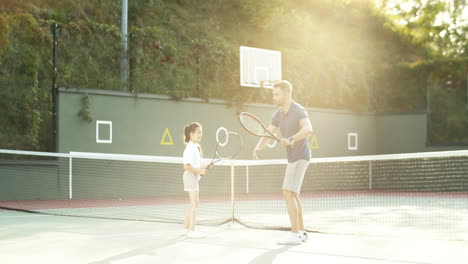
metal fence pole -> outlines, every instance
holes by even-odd
[[[121,91],[127,91],[128,89],[127,84],[128,86],[128,74],[127,70],[128,66],[127,58],[128,42],[128,0],[122,0],[122,6],[121,27],[121,31],[122,37],[121,41],[122,49],[122,54],[120,70]]]

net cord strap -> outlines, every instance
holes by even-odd
[[[110,160],[114,160],[152,162],[167,163],[178,164],[182,162],[182,157],[157,156],[143,155],[112,154],[108,153],[75,152],[65,153],[40,152],[32,151],[24,151],[0,149],[0,154],[22,155],[71,158],[95,159]],[[312,158],[309,162],[314,163],[349,161],[366,161],[387,160],[410,159],[433,158],[456,157],[468,156],[468,150],[459,150],[455,151],[445,151],[433,152],[411,153],[395,154],[373,155],[337,157]],[[253,160],[243,160],[237,159],[235,160],[226,160],[219,162],[223,165],[266,165],[274,163],[275,164],[287,164],[287,159]]]

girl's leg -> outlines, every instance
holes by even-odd
[[[184,221],[184,227],[185,229],[189,229],[190,215],[191,208],[190,197],[190,192],[187,192],[189,200],[189,204],[186,210],[186,213]]]
[[[199,191],[189,191],[189,197],[190,203],[189,207],[187,211],[188,215],[188,229],[193,230],[194,230],[195,226],[196,216],[196,210],[198,206],[199,202]]]

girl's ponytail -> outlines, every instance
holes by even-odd
[[[201,126],[200,124],[196,122],[192,122],[184,127],[184,142],[187,143],[190,141],[190,137],[191,133],[195,132],[196,129]]]
[[[189,125],[186,125],[184,128],[184,142],[187,143],[190,141],[190,132]]]

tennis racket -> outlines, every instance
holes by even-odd
[[[225,135],[218,139],[215,149],[214,155],[211,161],[207,167],[208,168],[221,160],[230,159],[234,157],[242,150],[243,142],[241,137],[238,133],[234,132],[229,132],[225,134]]]
[[[259,118],[252,114],[247,112],[241,112],[239,118],[240,118],[240,122],[243,128],[251,134],[258,137],[267,137],[278,141],[282,141],[281,140],[268,130],[264,124]]]

